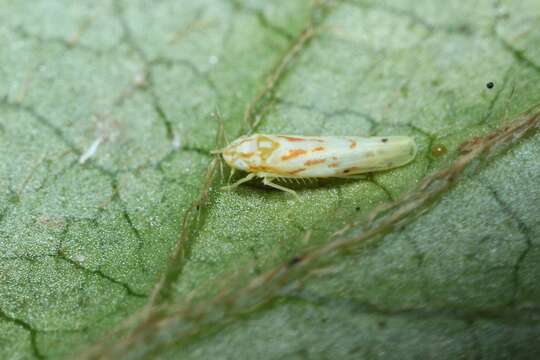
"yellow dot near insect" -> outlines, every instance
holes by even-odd
[[[232,169],[248,172],[250,174],[223,189],[231,189],[256,177],[262,178],[265,185],[284,191],[297,196],[296,191],[274,183],[274,180],[283,179],[324,178],[354,178],[365,173],[386,170],[402,166],[411,162],[416,157],[417,147],[413,138],[405,136],[367,137],[335,136],[309,136],[255,134],[240,137],[221,150],[214,152],[222,154],[225,161]]]
[[[444,145],[440,144],[434,144],[431,148],[431,155],[435,157],[439,157],[443,156],[447,153],[447,149]]]

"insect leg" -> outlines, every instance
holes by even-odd
[[[245,177],[241,179],[230,185],[222,187],[221,189],[224,190],[230,190],[237,187],[237,186],[254,178],[257,175],[254,173],[250,173]]]
[[[217,160],[219,161],[220,177],[221,180],[225,179],[224,178],[224,167],[223,162],[224,162],[222,158],[218,158]]]
[[[263,180],[263,184],[274,188],[279,190],[287,192],[293,195],[298,199],[299,199],[299,197],[297,193],[293,190],[280,185],[276,184],[272,182],[273,178],[264,177]]]
[[[235,172],[235,169],[233,168],[231,168],[229,175],[229,177],[227,181],[228,184],[230,184],[232,178]]]

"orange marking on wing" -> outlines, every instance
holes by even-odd
[[[281,135],[277,137],[283,138],[289,141],[294,142],[307,141],[324,142],[323,140],[314,138],[305,138],[299,137],[285,136]]]
[[[317,152],[326,150],[325,149],[325,148],[321,146],[315,148],[314,149],[313,147],[312,152]]]
[[[253,165],[249,164],[248,171],[250,172],[254,172],[263,171],[267,170],[267,166],[266,165],[262,165],[256,166],[258,165]]]
[[[304,164],[304,165],[309,166],[318,164],[323,163],[327,160],[323,159],[313,159],[311,160],[307,160]]]
[[[265,172],[274,174],[279,175],[288,175],[288,172],[283,171],[271,166],[265,165],[251,165],[250,163],[248,171],[256,173],[261,172]]]
[[[305,170],[305,168],[300,168],[298,169],[293,171],[289,171],[288,174],[293,175],[294,175],[300,172]]]
[[[335,168],[339,166],[339,163],[334,163],[327,165],[332,168]]]
[[[306,141],[306,140],[307,139],[298,137],[284,136],[280,136],[278,137],[283,138],[289,141],[293,142]]]
[[[247,153],[240,153],[240,157],[245,158],[249,158],[255,154],[254,152],[249,152]]]
[[[357,146],[357,142],[353,140],[350,140],[351,142],[350,148],[353,149]]]
[[[302,149],[292,149],[294,150],[289,150],[289,152],[285,155],[284,155],[280,158],[285,161],[285,160],[289,160],[296,157],[303,155],[307,153],[308,152]]]

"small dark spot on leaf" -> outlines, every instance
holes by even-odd
[[[295,256],[289,260],[287,264],[287,265],[291,267],[297,264],[302,261],[302,258],[298,256]]]
[[[459,33],[465,34],[469,34],[469,35],[473,33],[473,31],[472,27],[468,24],[459,24],[461,25],[457,26],[455,30]]]
[[[387,323],[386,325],[386,321],[383,320],[379,320],[377,324],[381,329],[386,327]]]
[[[355,211],[360,211],[361,208],[357,206],[356,208],[355,206]]]
[[[413,257],[416,258],[421,264],[425,259],[426,255],[423,253],[419,253]]]
[[[383,138],[381,141],[384,143],[386,143],[388,140],[388,138]]]
[[[9,196],[8,201],[13,204],[18,204],[20,202],[20,198],[18,194],[17,193],[13,193]]]
[[[401,95],[406,98],[408,97],[409,93],[409,89],[407,85],[405,83],[400,89]]]
[[[488,89],[492,89],[494,87],[494,83],[492,82],[488,82],[486,85],[486,86]]]
[[[344,173],[349,173],[350,171],[351,170],[347,169],[342,172]]]

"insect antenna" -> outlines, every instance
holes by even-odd
[[[218,105],[216,105],[216,110],[211,113],[211,117],[215,118],[218,123],[218,129],[217,129],[215,142],[217,149],[209,151],[211,155],[217,155],[219,163],[220,173],[222,180],[224,177],[224,171],[223,158],[220,156],[223,152],[225,148],[228,143],[224,129],[224,121],[222,115],[221,117],[221,112]],[[232,175],[234,172],[233,170],[229,178],[229,182]]]
[[[216,144],[217,146],[222,148],[226,147],[229,143],[226,134],[224,130],[224,121],[219,105],[216,104],[215,111],[211,113],[211,117],[216,119],[218,123],[218,130],[216,136]]]

